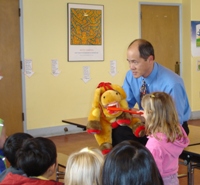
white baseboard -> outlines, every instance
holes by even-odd
[[[45,128],[35,129],[27,130],[27,133],[33,136],[34,137],[47,137],[63,135],[77,133],[82,132],[86,132],[81,128],[76,127],[78,126],[70,125],[65,125],[63,126],[58,126]],[[66,126],[68,130],[66,133],[64,129],[66,128]]]
[[[191,114],[191,118],[189,118],[193,120],[194,119],[200,119],[200,111],[193,111]]]

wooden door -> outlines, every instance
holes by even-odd
[[[145,5],[141,5],[141,37],[148,40],[149,41],[153,44],[155,52],[155,60],[159,63],[165,66],[175,72],[175,67],[176,62],[180,63],[179,34],[179,6],[175,6]]]
[[[7,135],[17,132],[23,132],[22,109],[22,83],[21,78],[20,55],[20,33],[19,10],[19,0],[0,0],[0,76],[2,76],[0,82],[0,117],[5,121],[6,131]]]

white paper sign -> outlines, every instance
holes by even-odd
[[[28,75],[26,76],[31,77],[34,73],[32,69],[32,60],[30,59],[25,59],[25,75]]]
[[[83,66],[83,76],[82,80],[86,83],[91,79],[90,76],[90,67],[88,66]]]
[[[51,60],[52,66],[52,73],[54,76],[58,76],[60,73],[58,65],[58,60]]]
[[[117,74],[117,62],[115,60],[111,60],[110,63],[110,73],[113,77],[114,76]]]

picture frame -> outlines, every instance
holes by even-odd
[[[200,57],[200,21],[191,21],[191,48],[192,56],[195,57]]]
[[[67,4],[68,36],[68,61],[70,62],[81,61],[103,61],[104,59],[104,6],[102,5],[80,4],[77,4],[69,3]]]

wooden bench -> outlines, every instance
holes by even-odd
[[[68,159],[68,155],[61,153],[57,153],[57,161],[58,163],[56,171],[56,181],[59,181],[59,179],[64,179],[66,164]]]

